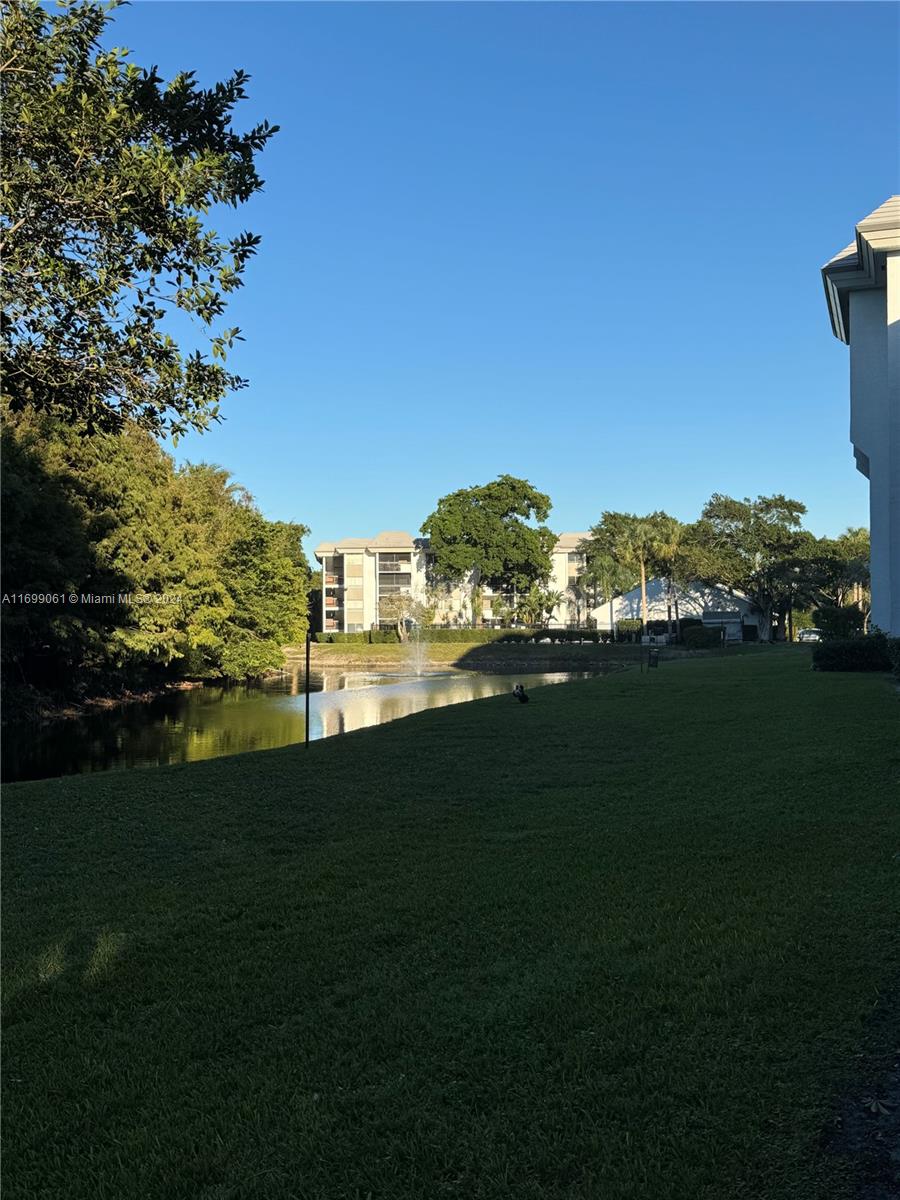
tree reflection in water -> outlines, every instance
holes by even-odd
[[[276,748],[304,741],[304,675],[295,665],[276,678],[255,686],[207,687],[172,694],[148,703],[130,705],[87,717],[3,729],[3,779],[9,781],[132,767],[196,761],[253,750]],[[548,673],[517,676],[465,673],[443,673],[412,677],[362,672],[333,671],[311,675],[311,736],[314,740],[388,722],[422,711],[511,691],[515,681],[528,687],[586,677],[584,673]]]

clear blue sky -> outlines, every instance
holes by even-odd
[[[266,515],[309,524],[308,550],[320,539],[418,527],[442,494],[509,472],[529,479],[553,498],[552,528],[583,530],[607,508],[642,512],[661,508],[690,521],[714,490],[740,496],[783,491],[809,505],[808,527],[820,535],[867,522],[867,482],[855,472],[848,436],[848,351],[831,333],[818,268],[852,238],[854,224],[898,189],[897,8],[881,3],[445,4],[144,3],[118,12],[110,39],[166,75],[193,68],[207,85],[239,66],[253,75],[238,126],[266,117],[283,128],[260,159],[266,189],[239,213],[238,223],[264,237],[230,313],[248,340],[229,361],[252,385],[225,402],[226,423],[179,446],[178,457],[220,462],[253,492]]]

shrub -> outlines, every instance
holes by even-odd
[[[880,634],[865,637],[843,638],[830,638],[815,645],[813,650],[812,663],[813,669],[824,671],[888,671],[892,669],[892,651],[888,639]]]
[[[893,667],[894,674],[900,678],[900,638],[888,638],[887,645],[888,655]]]
[[[388,630],[373,630],[368,631],[367,639],[370,644],[396,644],[399,640],[399,635],[396,629]]]
[[[627,634],[640,633],[642,624],[641,620],[636,618],[620,619],[616,624],[617,631],[620,635]]]
[[[366,643],[368,639],[367,632],[334,632],[331,636],[334,643],[352,643],[357,644]]]
[[[722,645],[721,631],[717,629],[705,628],[702,623],[698,626],[693,625],[683,632],[682,640],[685,646],[690,649],[711,649]]]
[[[319,631],[314,634],[315,641],[318,643],[330,643],[333,639],[333,635],[332,631],[324,632]]]
[[[815,627],[819,628],[826,638],[851,639],[862,635],[864,620],[863,614],[858,606],[850,604],[842,607],[830,605],[817,608],[812,614]]]

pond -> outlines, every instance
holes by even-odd
[[[208,686],[170,693],[147,703],[134,703],[79,718],[62,719],[29,726],[9,726],[3,729],[2,779],[8,782],[88,772],[196,761],[252,750],[270,749],[305,741],[304,676],[295,670],[253,686]],[[464,702],[511,691],[515,681],[531,687],[589,677],[585,672],[510,675],[463,672],[408,675],[354,671],[327,671],[310,674],[310,733],[313,740],[383,723],[427,709]]]

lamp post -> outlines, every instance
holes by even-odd
[[[305,744],[307,748],[310,743],[310,657],[311,631],[308,626],[306,633],[305,648]]]

